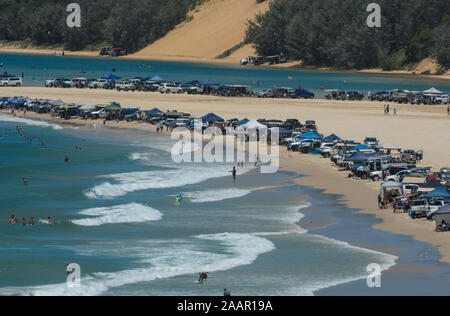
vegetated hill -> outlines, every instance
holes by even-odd
[[[287,54],[290,59],[302,61],[304,66],[329,67],[345,69],[382,68],[386,70],[399,69],[413,65],[430,56],[437,60],[442,67],[441,72],[450,67],[450,2],[446,0],[381,0],[375,1],[381,6],[382,12],[381,28],[369,28],[366,23],[369,13],[365,10],[370,1],[356,0],[272,0],[269,11],[258,15],[255,21],[250,23],[246,37],[247,41],[253,43],[259,55]]]
[[[81,7],[81,28],[69,28],[66,24],[66,19],[69,14],[66,10],[67,5],[74,1],[68,0],[0,0],[0,41],[23,41],[38,46],[47,45],[51,46],[58,45],[62,46],[69,50],[80,50],[93,48],[99,45],[106,44],[127,49],[132,52],[142,48],[162,37],[187,17],[187,13],[204,0],[128,0],[124,1],[108,0],[76,0]]]
[[[179,25],[165,36],[132,56],[142,58],[183,59],[183,58],[193,60],[197,59],[201,60],[219,58],[223,60],[232,60],[234,61],[255,53],[251,45],[244,44],[246,30],[249,20],[253,20],[257,14],[267,11],[270,1],[266,1],[262,2],[254,0],[209,0],[191,12],[188,20]]]

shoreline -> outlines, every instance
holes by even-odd
[[[390,232],[394,234],[412,236],[414,240],[425,242],[432,245],[437,249],[441,256],[440,262],[450,263],[450,244],[444,233],[436,233],[434,223],[423,220],[411,221],[406,214],[393,214],[392,210],[379,210],[376,199],[380,184],[361,180],[349,179],[345,177],[345,172],[341,172],[331,166],[328,160],[313,156],[289,152],[281,146],[280,155],[280,170],[295,173],[292,179],[293,183],[321,190],[326,194],[340,195],[338,202],[359,213],[372,215],[381,220],[380,224],[373,225],[372,229]],[[42,120],[63,126],[76,127],[91,127],[102,126],[101,131],[117,132],[124,129],[156,132],[156,127],[149,124],[138,124],[134,122],[108,122],[104,129],[101,121],[74,119],[67,121],[60,119],[52,120],[48,114],[26,113],[28,114],[18,113],[15,117]],[[9,115],[7,111],[0,111],[1,115]],[[389,245],[385,245],[386,250],[391,247]],[[169,132],[161,134],[168,136]]]
[[[35,48],[29,49],[10,47],[0,45],[0,53],[10,54],[35,55],[65,57],[74,57],[97,58],[109,60],[153,61],[162,62],[179,62],[215,65],[242,67],[238,60],[223,58],[225,59],[219,59],[201,58],[189,56],[156,55],[152,56],[135,56],[135,54],[113,58],[100,56],[97,51],[64,51],[65,56],[56,55],[64,50],[53,49]],[[253,66],[249,65],[244,68],[257,69],[264,69],[287,70],[305,72],[334,73],[341,74],[356,74],[377,75],[400,76],[411,78],[435,80],[450,80],[450,74],[448,73],[441,75],[432,75],[418,74],[407,70],[385,71],[381,69],[343,70],[329,68],[315,67],[299,67],[299,62],[290,62],[286,64]]]

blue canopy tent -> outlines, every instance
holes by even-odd
[[[299,138],[303,140],[320,140],[323,138],[314,132],[312,131],[306,133],[301,135]]]
[[[65,102],[60,99],[52,102],[50,102],[50,105],[55,106],[60,106],[65,104]]]
[[[147,114],[152,115],[158,115],[163,113],[164,112],[158,109],[159,108],[155,108],[147,112]]]
[[[250,120],[246,118],[242,120],[241,121],[235,122],[231,125],[235,126],[241,126],[249,122]]]
[[[8,73],[9,72],[5,72],[1,75],[0,76],[1,77],[6,78],[10,77],[14,77],[15,76]]]
[[[363,144],[361,145],[356,146],[350,149],[353,151],[369,150],[373,150],[373,148],[367,145]]]
[[[333,142],[339,142],[343,141],[343,140],[334,134],[333,134],[329,136],[324,138],[323,141],[326,142],[332,143]]]
[[[219,84],[215,82],[210,80],[208,80],[200,82],[200,85],[207,86],[219,86]]]
[[[218,116],[213,113],[209,113],[201,117],[201,121],[202,120],[206,122],[213,123],[218,122],[222,123],[225,122],[224,119]]]
[[[101,77],[103,78],[101,79],[112,80],[118,80],[122,78],[120,77],[119,77],[113,74],[110,74],[106,76]]]
[[[377,153],[369,153],[361,152],[357,152],[352,155],[352,156],[344,158],[344,161],[355,162],[363,162],[373,158],[383,158],[389,159],[389,157],[392,161],[392,158],[383,154]]]
[[[442,187],[437,187],[434,191],[430,192],[425,195],[426,198],[442,198],[447,201],[450,200],[450,192],[444,188]]]

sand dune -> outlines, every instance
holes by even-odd
[[[263,12],[268,9],[270,0],[257,5],[256,0],[210,0],[192,12],[191,11],[192,19],[179,25],[164,37],[146,48],[128,57],[133,58],[145,58],[170,60],[197,59],[201,61],[209,59],[213,59],[229,49],[244,41],[247,21],[253,19],[258,12]],[[254,53],[253,49],[248,45],[241,52],[244,54],[233,54],[222,61],[226,62],[234,62]]]

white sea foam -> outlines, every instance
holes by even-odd
[[[141,263],[150,267],[110,273],[96,273],[90,276],[82,276],[80,287],[68,288],[65,283],[28,288],[0,289],[0,294],[32,295],[43,296],[59,296],[64,295],[85,296],[100,295],[111,289],[133,284],[152,281],[158,279],[164,279],[184,275],[196,274],[200,271],[216,272],[232,269],[239,266],[252,264],[261,254],[272,251],[276,248],[273,243],[266,239],[248,234],[224,233],[222,234],[197,236],[196,239],[214,241],[226,248],[226,251],[212,252],[201,251],[192,245],[177,244],[172,247],[164,247],[160,249],[161,253],[145,259]]]
[[[136,223],[153,221],[157,221],[162,218],[162,214],[157,210],[141,204],[132,203],[130,204],[108,207],[88,209],[80,212],[80,215],[92,216],[90,217],[82,219],[72,220],[74,224],[82,226],[99,226],[108,224],[129,223]]]
[[[246,196],[253,192],[266,189],[269,187],[259,187],[261,188],[245,189],[232,188],[226,189],[209,190],[201,191],[187,192],[183,195],[191,201],[197,203],[213,202],[226,200],[230,199],[234,199]]]
[[[90,191],[85,193],[87,197],[95,199],[101,196],[108,198],[120,197],[132,192],[144,190],[178,187],[182,187],[191,184],[200,183],[209,179],[231,176],[230,167],[219,165],[205,166],[207,165],[190,164],[176,169],[160,170],[144,172],[138,172],[109,175],[103,177],[116,181],[116,183],[106,182],[100,185],[96,186]],[[239,170],[240,175],[247,170]]]
[[[342,277],[335,276],[331,276],[324,280],[311,280],[301,284],[301,287],[294,285],[284,290],[284,293],[278,293],[281,295],[314,295],[317,291],[344,284],[357,281],[364,280],[368,277],[368,273],[365,269],[361,269],[360,273],[355,273],[354,275]],[[374,255],[374,262],[380,265],[382,272],[389,270],[391,267],[395,266],[397,261],[399,258],[396,256],[369,249],[354,246],[346,242],[333,239],[319,235],[310,235],[316,243],[323,243],[329,246],[330,245],[335,246],[341,249],[346,249],[360,253],[366,253],[364,254]]]
[[[153,152],[144,153],[140,153],[136,152],[137,153],[133,153],[129,154],[128,159],[131,160],[135,161],[138,160],[147,161],[151,161],[153,157],[155,157],[159,156],[157,153]]]
[[[35,120],[23,118],[8,116],[0,115],[0,121],[3,122],[13,123],[22,124],[47,128],[52,128],[56,130],[60,130],[64,128],[59,125],[55,124],[44,121],[39,120]]]

